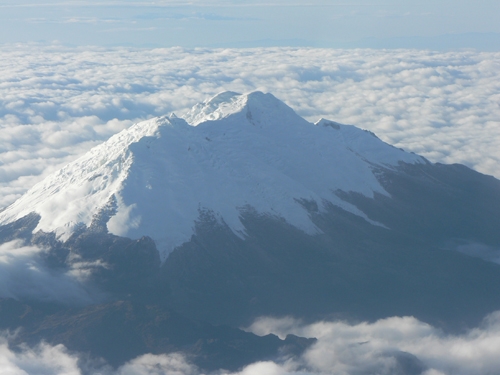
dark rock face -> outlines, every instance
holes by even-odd
[[[64,245],[68,248],[70,253],[73,257],[77,256],[81,261],[96,265],[91,266],[91,281],[115,298],[131,298],[145,300],[156,299],[155,294],[167,287],[160,280],[159,270],[160,266],[160,258],[154,242],[148,237],[143,237],[137,240],[132,240],[103,233],[95,233],[91,231],[86,231],[77,236],[71,237]]]
[[[262,337],[227,326],[215,326],[203,320],[192,320],[174,311],[168,281],[162,271],[158,252],[153,241],[146,237],[136,240],[114,236],[101,231],[83,230],[64,243],[56,241],[53,234],[38,233],[33,236],[28,228],[35,229],[38,217],[34,216],[20,220],[8,228],[3,227],[4,231],[11,235],[3,237],[9,240],[17,233],[25,233],[24,242],[49,248],[42,255],[48,268],[64,271],[70,269],[75,262],[85,264],[91,275],[85,283],[104,293],[107,301],[82,307],[64,305],[33,300],[19,301],[11,299],[0,299],[0,329],[13,331],[22,328],[11,340],[12,347],[22,343],[36,345],[42,340],[53,345],[64,344],[69,350],[81,353],[91,358],[102,358],[112,366],[117,367],[134,358],[146,353],[163,354],[183,352],[190,361],[202,369],[210,371],[223,368],[233,371],[253,362],[263,360],[278,360],[289,355],[299,355],[316,340],[289,336],[284,341],[273,335]]]
[[[309,321],[324,319],[373,320],[390,316],[411,315],[447,330],[457,331],[476,324],[487,314],[500,308],[500,265],[454,251],[453,246],[458,243],[476,243],[500,249],[500,181],[457,165],[402,165],[398,170],[380,169],[378,177],[390,196],[376,195],[374,199],[346,192],[336,192],[339,196],[355,205],[381,226],[374,225],[335,206],[329,206],[327,212],[319,212],[316,202],[301,201],[323,234],[309,236],[278,218],[257,214],[249,209],[241,213],[247,232],[246,239],[240,239],[206,212],[201,215],[192,239],[176,249],[162,265],[153,241],[146,237],[135,240],[110,235],[101,227],[83,228],[64,243],[57,241],[53,234],[41,233],[31,234],[38,221],[37,215],[31,215],[0,229],[1,242],[17,239],[49,249],[42,256],[48,268],[66,271],[78,264],[90,274],[86,283],[102,293],[107,299],[86,307],[69,307],[58,304],[4,299],[0,301],[0,329],[24,328],[12,344],[26,342],[34,344],[43,339],[53,344],[64,343],[69,349],[104,358],[116,366],[141,354],[183,351],[200,367],[208,370],[220,368],[235,369],[257,360],[274,359],[287,353],[300,353],[313,342],[292,336],[283,341],[274,336],[259,337],[234,328],[248,325],[257,317],[265,315],[280,316],[290,315]],[[409,373],[420,373],[420,365],[402,352],[399,364]]]
[[[40,218],[38,214],[32,213],[17,221],[6,225],[0,226],[0,243],[3,243],[18,239],[28,240],[29,241],[33,236],[32,232],[36,227]]]
[[[379,227],[374,227],[348,215],[338,215],[337,220],[327,219],[322,227],[325,234],[312,239],[283,224],[269,219],[253,220],[252,229],[247,228],[250,239],[242,241],[221,229],[204,233],[175,251],[169,258],[162,269],[170,286],[172,303],[181,312],[193,317],[207,319],[212,322],[244,325],[261,315],[292,315],[308,320],[335,318],[359,320],[374,320],[382,317],[411,315],[444,328],[454,328],[476,324],[488,313],[500,308],[500,269],[498,265],[433,246]],[[231,238],[221,246],[219,240],[224,237]]]
[[[445,165],[440,163],[423,165],[403,165],[399,171],[388,170],[380,171],[380,182],[391,196],[387,197],[379,195],[374,199],[368,199],[358,194],[341,194],[342,198],[355,204],[372,219],[383,223],[394,231],[406,234],[426,243],[441,246],[451,239],[465,239],[495,246],[500,245],[500,181],[490,176],[483,175],[462,165]]]
[[[500,266],[450,250],[449,243],[457,238],[500,247],[500,181],[473,171],[464,166],[429,165],[404,165],[398,170],[380,170],[379,178],[392,197],[378,196],[373,199],[338,191],[341,197],[362,209],[370,218],[386,226],[377,226],[331,205],[326,213],[318,213],[312,203],[304,202],[315,222],[324,234],[310,237],[279,220],[249,213],[243,215],[249,238],[243,241],[213,221],[206,220],[198,225],[196,237],[173,252],[161,269],[170,286],[172,303],[185,314],[219,323],[244,324],[261,315],[293,315],[308,320],[337,317],[358,320],[372,320],[389,316],[411,315],[446,329],[457,329],[476,324],[489,312],[500,309]]]

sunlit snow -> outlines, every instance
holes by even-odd
[[[337,197],[334,191],[355,191],[371,198],[375,192],[388,195],[377,180],[372,169],[375,165],[397,166],[399,162],[422,163],[426,160],[388,145],[368,131],[322,119],[316,124],[309,123],[273,95],[256,92],[242,95],[226,91],[196,106],[182,119],[172,115],[141,122],[116,135],[36,185],[17,201],[0,214],[0,224],[11,222],[32,212],[39,213],[41,219],[35,231],[56,232],[63,241],[83,224],[89,227],[98,212],[107,207],[116,207],[106,227],[113,234],[134,238],[146,235],[154,239],[163,259],[176,247],[189,240],[194,233],[194,226],[202,211],[208,211],[240,237],[245,237],[245,229],[240,219],[241,212],[249,209],[284,219],[290,224],[310,234],[319,233],[318,229],[311,220],[308,212],[298,201],[303,199],[316,201],[321,211],[327,201],[367,219],[361,211]]]

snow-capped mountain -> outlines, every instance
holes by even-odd
[[[276,217],[309,234],[321,233],[304,205],[305,201],[316,203],[320,212],[325,212],[325,204],[333,204],[376,225],[383,225],[370,219],[354,205],[340,198],[338,192],[355,193],[371,198],[376,194],[389,195],[376,177],[377,168],[395,168],[402,164],[426,164],[427,160],[388,145],[369,132],[323,119],[314,124],[307,122],[285,104],[270,94],[255,92],[244,95],[231,92],[224,92],[196,106],[182,119],[173,115],[156,118],[136,124],[116,135],[36,185],[17,201],[0,214],[0,224],[7,224],[32,213],[38,214],[40,219],[34,231],[55,232],[60,240],[67,240],[74,232],[86,227],[105,227],[110,233],[134,239],[147,235],[154,240],[163,259],[175,248],[189,240],[194,233],[195,224],[202,212],[209,212],[241,238],[245,237],[246,229],[241,220],[242,212],[250,210],[258,214]]]
[[[328,319],[368,321],[395,316],[411,316],[449,331],[477,325],[486,315],[500,309],[500,181],[460,165],[435,164],[384,143],[370,132],[324,119],[312,125],[270,94],[257,92],[246,95],[226,92],[195,106],[183,119],[171,115],[139,123],[120,133],[33,187],[20,199],[0,213],[0,265],[8,272],[0,289],[0,329],[21,332],[11,338],[11,344],[48,342],[52,345],[64,344],[67,348],[118,366],[139,355],[183,352],[208,371],[224,368],[238,371],[244,364],[272,359],[288,360],[293,353],[302,353],[315,341],[297,338],[258,337],[234,328],[248,326],[259,316],[292,316],[307,322]],[[411,373],[419,373],[418,359],[403,358]]]

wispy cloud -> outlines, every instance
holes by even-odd
[[[40,24],[97,24],[102,23],[106,24],[115,23],[132,23],[133,21],[125,19],[106,18],[92,17],[65,17],[60,19],[50,18],[28,18],[23,20],[29,23]]]
[[[0,245],[0,298],[9,298],[48,301],[57,301],[66,304],[86,304],[94,302],[103,297],[99,292],[85,288],[84,283],[81,277],[85,265],[75,263],[74,267],[66,272],[59,270],[51,270],[44,263],[42,254],[44,250],[37,247],[24,245],[21,241],[11,241]]]
[[[135,16],[134,18],[140,20],[167,20],[171,19],[182,20],[198,20],[221,21],[247,21],[256,20],[256,18],[248,17],[240,17],[226,16],[214,13],[207,13],[193,12],[192,14],[178,13],[160,13],[157,12],[153,13],[146,13]]]
[[[126,31],[143,32],[147,32],[159,30],[161,28],[155,27],[119,27],[115,28],[105,29],[99,31],[104,33],[109,32],[122,32]]]
[[[63,19],[61,22],[64,23],[82,23],[86,24],[91,23],[89,24],[104,23],[112,23],[123,22],[123,20],[117,19],[102,18],[94,17],[68,17]]]
[[[23,1],[7,4],[1,4],[0,8],[25,8],[48,7],[133,7],[147,8],[178,7],[190,7],[194,6],[199,7],[309,7],[313,6],[326,7],[331,7],[374,6],[378,6],[382,5],[391,6],[391,4],[374,4],[370,2],[364,3],[354,3],[342,2],[334,3],[320,0],[307,2],[299,1],[275,1],[271,2],[253,1],[226,1],[220,0],[204,1],[200,0],[186,1],[169,0],[163,1],[148,1],[142,2],[134,1],[119,0],[115,1],[66,1],[44,2]]]

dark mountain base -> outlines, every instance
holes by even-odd
[[[316,340],[289,336],[283,341],[273,334],[262,337],[227,326],[214,326],[204,322],[187,319],[172,311],[163,307],[129,301],[116,301],[78,309],[74,308],[59,309],[54,311],[46,305],[22,303],[11,299],[0,299],[0,329],[23,327],[10,341],[12,347],[22,343],[36,345],[42,340],[53,345],[63,344],[70,350],[92,358],[103,358],[112,366],[117,367],[134,358],[146,353],[163,354],[182,352],[193,363],[202,369],[210,371],[223,368],[232,371],[254,362],[262,360],[279,360],[291,355],[299,355]]]
[[[239,325],[250,324],[256,316],[267,315],[281,316],[290,315],[310,321],[321,319],[344,319],[352,321],[373,320],[390,316],[412,316],[445,329],[455,331],[478,324],[485,315],[500,308],[500,267],[495,264],[443,249],[365,222],[357,217],[339,211],[332,207],[328,218],[322,216],[316,220],[325,234],[311,238],[285,224],[269,218],[246,217],[245,223],[250,238],[244,242],[223,228],[211,227],[207,224],[198,230],[198,235],[173,253],[162,268],[162,273],[169,283],[172,303],[178,311],[191,317],[207,319],[212,322]]]
[[[243,217],[248,236],[244,241],[208,217],[198,224],[196,236],[171,254],[161,270],[170,287],[172,304],[180,311],[193,317],[208,319],[213,322],[246,325],[259,315],[293,315],[307,320],[339,318],[353,320],[373,320],[390,316],[410,315],[445,329],[454,331],[477,325],[485,315],[500,308],[500,265],[470,257],[453,250],[450,246],[455,241],[479,243],[500,249],[500,181],[458,165],[422,165],[403,165],[397,170],[379,170],[379,179],[391,197],[377,195],[372,199],[360,195],[337,192],[341,196],[366,212],[370,218],[386,226],[373,226],[363,219],[333,206],[325,213],[319,213],[314,202],[302,202],[323,234],[312,237],[277,219],[248,212]]]
[[[500,265],[454,251],[453,243],[478,243],[500,249],[500,182],[463,166],[425,165],[402,165],[399,170],[379,170],[379,179],[392,197],[378,195],[373,199],[350,193],[336,192],[344,199],[359,207],[372,219],[384,225],[376,226],[335,206],[327,206],[327,212],[319,212],[315,202],[302,201],[322,234],[311,237],[278,218],[258,214],[249,210],[241,214],[248,234],[245,240],[239,238],[209,213],[202,213],[192,240],[177,248],[162,265],[154,242],[148,238],[133,240],[108,234],[103,227],[94,226],[75,234],[65,243],[58,242],[52,234],[31,234],[39,219],[33,214],[0,229],[0,235],[4,242],[16,238],[51,249],[41,255],[48,268],[64,273],[77,264],[88,272],[87,288],[98,291],[94,305],[79,308],[31,301],[2,300],[0,304],[1,329],[25,327],[13,342],[37,343],[41,338],[53,344],[63,343],[70,349],[106,359],[115,366],[144,353],[170,353],[176,351],[187,353],[197,365],[207,370],[219,368],[236,369],[248,363],[303,351],[312,341],[289,337],[285,342],[273,336],[259,337],[233,328],[212,326],[217,323],[237,327],[248,325],[258,316],[293,316],[308,321],[321,319],[374,320],[385,317],[410,315],[449,331],[459,331],[478,324],[485,315],[500,308]]]

